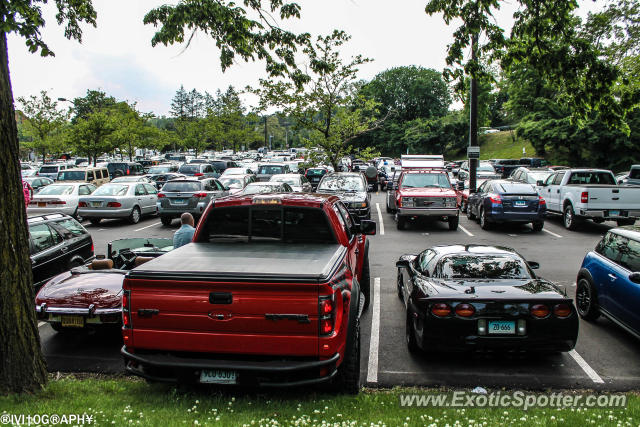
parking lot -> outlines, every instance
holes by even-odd
[[[378,222],[378,235],[372,238],[370,254],[373,302],[362,318],[362,353],[361,368],[362,382],[370,386],[419,385],[439,386],[547,388],[590,388],[614,390],[637,389],[640,385],[640,366],[637,362],[637,355],[640,351],[640,342],[603,317],[593,324],[581,321],[577,346],[573,352],[542,356],[522,354],[509,355],[441,354],[430,356],[409,354],[405,342],[405,310],[396,293],[396,260],[404,253],[417,253],[432,245],[457,243],[501,245],[516,249],[529,260],[540,262],[538,274],[563,286],[571,297],[575,292],[575,278],[583,257],[615,223],[596,224],[588,222],[580,230],[573,232],[564,229],[559,218],[547,218],[543,232],[533,232],[530,225],[497,227],[489,231],[482,230],[479,225],[462,215],[458,231],[449,231],[445,222],[413,224],[407,230],[397,231],[393,216],[385,212],[385,193],[373,193],[372,198],[372,218]],[[118,351],[122,345],[118,332],[74,336],[55,333],[46,323],[40,322],[40,332],[44,353],[51,371],[122,373],[124,365]],[[162,226],[158,217],[150,217],[134,225],[118,220],[106,220],[98,225],[84,224],[93,237],[96,255],[105,253],[108,241],[128,237],[171,237],[178,227],[178,220],[170,227]]]

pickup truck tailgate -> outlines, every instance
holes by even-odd
[[[585,189],[588,193],[588,199],[587,208],[591,210],[593,209],[602,210],[640,210],[640,187],[608,186],[595,186],[589,186]]]
[[[124,286],[129,293],[133,345],[138,348],[214,353],[309,356],[318,356],[319,330],[319,290],[322,283],[326,283],[342,261],[346,249],[339,245],[299,245],[274,249],[272,245],[251,244],[247,245],[189,244],[133,269],[126,278]]]

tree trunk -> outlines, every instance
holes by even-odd
[[[0,31],[0,187],[3,191],[3,203],[0,203],[0,394],[15,392],[29,392],[38,390],[46,383],[47,375],[45,362],[41,352],[39,332],[34,307],[34,294],[28,240],[25,203],[20,179],[19,148],[12,91],[9,72],[6,34]]]

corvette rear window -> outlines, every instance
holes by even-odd
[[[443,259],[438,268],[439,272],[438,277],[450,279],[529,279],[531,276],[527,268],[522,260],[513,256],[489,255],[452,255]]]

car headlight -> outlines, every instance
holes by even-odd
[[[449,197],[444,199],[444,206],[447,207],[455,207],[456,205],[456,199],[452,197]]]
[[[349,205],[353,208],[365,208],[367,206],[366,202],[353,202]]]
[[[414,198],[404,197],[402,199],[402,206],[405,207],[414,207]]]

